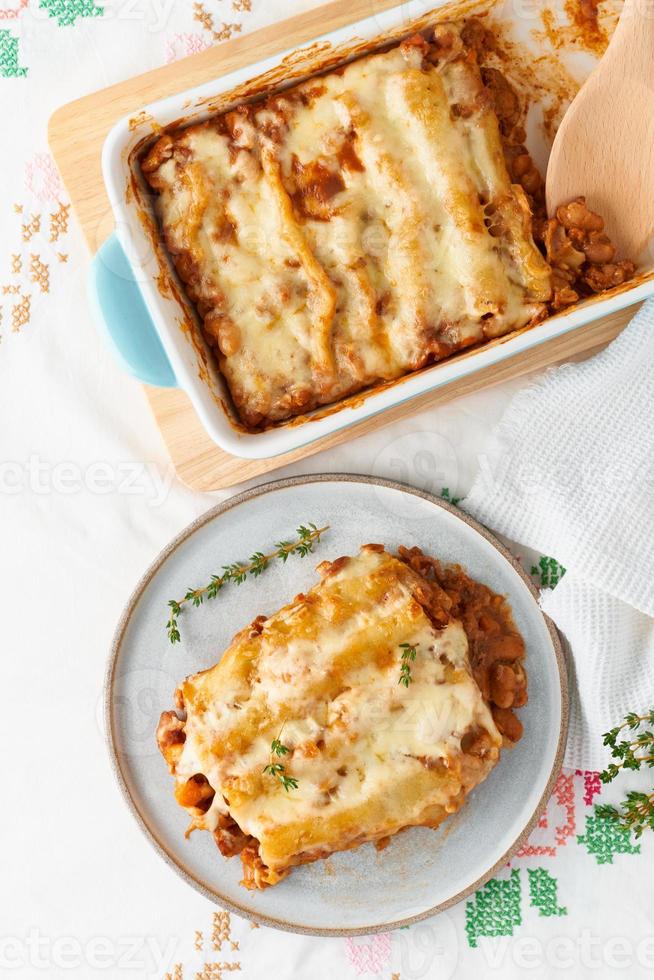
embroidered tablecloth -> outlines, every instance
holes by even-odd
[[[140,387],[121,373],[93,327],[84,294],[89,258],[46,143],[46,123],[51,112],[66,101],[314,5],[308,0],[0,0],[0,96],[4,129],[0,145],[0,388],[3,407],[0,464],[3,624],[2,688],[3,772],[0,975],[21,978],[160,978],[217,980],[233,973],[249,980],[325,980],[502,977],[647,977],[654,971],[654,836],[637,842],[596,817],[595,802],[616,796],[602,788],[596,772],[563,771],[532,839],[500,874],[467,900],[436,919],[397,932],[358,939],[311,939],[257,927],[212,905],[176,878],[146,843],[115,787],[102,741],[101,692],[106,654],[118,615],[139,574],[168,539],[215,501],[178,483]],[[282,472],[364,471],[405,481],[456,500],[470,487],[490,432],[519,383],[511,383],[422,414]],[[522,556],[539,584],[555,585],[563,571],[552,556]],[[147,704],[142,706],[143,729],[154,724]]]

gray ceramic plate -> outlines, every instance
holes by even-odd
[[[116,774],[130,808],[158,852],[184,879],[219,905],[268,925],[298,932],[326,935],[357,935],[395,928],[424,918],[462,899],[496,872],[512,855],[537,821],[560,767],[567,724],[567,688],[565,667],[556,631],[539,610],[533,586],[506,550],[484,529],[457,510],[430,495],[390,482],[353,476],[322,475],[272,483],[241,494],[213,509],[177,537],[153,564],[135,590],[117,630],[106,685],[107,732]],[[154,733],[160,712],[171,707],[174,688],[183,677],[215,663],[235,632],[258,614],[271,612],[316,581],[313,565],[351,553],[367,542],[381,542],[389,548],[417,545],[427,552],[462,564],[470,574],[509,597],[517,624],[527,642],[530,701],[521,713],[526,735],[472,795],[464,809],[437,832],[419,827],[396,836],[382,853],[370,844],[296,870],[279,887],[251,893],[240,887],[241,861],[223,859],[209,834],[199,832],[184,840],[188,816],[173,799],[172,781],[155,745]],[[312,557],[274,564],[260,579],[225,589],[215,601],[181,616],[182,644],[171,648],[165,630],[168,600],[205,581],[224,564],[292,536],[295,528],[306,522],[332,526]]]

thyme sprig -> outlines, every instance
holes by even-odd
[[[290,750],[281,741],[281,730],[279,736],[271,742],[271,761],[264,767],[263,772],[277,779],[287,792],[291,789],[297,789],[299,784],[297,779],[286,774],[285,766],[280,763],[274,761],[274,757],[282,757],[288,755]]]
[[[416,647],[408,643],[402,643],[399,648],[403,651],[401,657],[400,677],[398,683],[408,688],[412,681],[411,668],[411,663],[415,661],[417,653]]]
[[[617,761],[609,764],[604,772],[600,773],[600,781],[605,784],[612,782],[622,771],[638,771],[642,768],[654,768],[654,731],[643,727],[649,725],[654,726],[654,709],[643,715],[629,713],[622,724],[612,729],[603,735],[603,744],[611,749],[611,755]],[[648,793],[629,790],[621,804],[617,807],[609,804],[599,805],[596,809],[597,815],[616,823],[639,838],[646,828],[654,830],[654,792]]]
[[[215,599],[223,587],[230,582],[237,585],[243,584],[249,576],[257,578],[267,569],[272,561],[278,559],[285,563],[292,554],[303,558],[311,553],[323,534],[328,530],[329,525],[318,529],[314,523],[298,527],[296,533],[298,538],[294,541],[281,541],[275,544],[275,550],[265,554],[260,551],[255,552],[247,562],[237,562],[222,566],[222,573],[212,575],[209,583],[201,588],[189,589],[182,599],[169,601],[170,614],[166,627],[169,640],[173,644],[180,642],[181,638],[178,621],[179,616],[184,606],[188,604],[197,608],[207,599]]]

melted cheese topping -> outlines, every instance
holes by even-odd
[[[160,140],[143,163],[144,174],[159,193],[158,210],[168,246],[200,312],[243,422],[254,427],[282,420],[384,380],[393,379],[473,343],[511,331],[540,318],[551,293],[550,269],[531,238],[531,213],[521,187],[510,185],[497,122],[475,61],[464,49],[454,25],[448,26],[458,43],[444,51],[419,37],[383,53],[359,59],[338,72],[303,83],[278,96]]]
[[[245,834],[257,839],[262,863],[277,874],[298,863],[418,824],[434,826],[461,805],[467,791],[484,777],[498,759],[501,738],[470,670],[466,636],[459,621],[438,632],[415,595],[423,580],[400,561],[370,545],[355,558],[343,559],[324,569],[323,582],[266,621],[239,634],[215,667],[187,679],[180,689],[187,714],[183,749],[173,768],[179,787],[200,773],[216,792],[211,807],[204,815],[190,807],[195,826],[213,831],[227,813]],[[461,748],[465,734],[486,732],[488,751],[483,758],[471,758]],[[416,647],[409,688],[399,684],[403,643]],[[263,771],[271,761],[283,764],[285,773],[297,780],[297,788],[286,791],[277,778]],[[279,737],[289,753],[271,759],[271,742]]]

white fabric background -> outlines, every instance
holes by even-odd
[[[2,806],[0,812],[0,975],[21,978],[162,978],[179,963],[184,980],[200,975],[207,961],[239,962],[243,980],[329,980],[497,976],[647,977],[654,970],[653,841],[644,839],[640,855],[619,855],[603,867],[558,826],[572,827],[564,795],[552,804],[548,826],[539,832],[554,854],[518,862],[525,883],[527,866],[545,866],[558,881],[558,901],[568,909],[566,916],[541,918],[523,888],[523,923],[509,936],[468,947],[463,906],[452,910],[434,922],[376,941],[312,940],[252,927],[233,916],[232,939],[240,949],[194,950],[195,930],[210,934],[213,907],[174,876],[146,844],[113,783],[103,742],[100,705],[105,662],[113,630],[127,596],[145,567],[174,534],[226,493],[209,496],[191,492],[176,481],[141,388],[119,371],[91,324],[85,296],[88,255],[74,221],[64,241],[52,246],[46,232],[24,244],[20,227],[31,211],[51,212],[57,205],[29,174],[34,155],[46,152],[46,121],[57,105],[159,64],[187,44],[186,33],[208,40],[186,0],[163,4],[150,1],[105,0],[105,16],[60,28],[33,0],[14,18],[20,0],[0,0],[0,27],[19,37],[27,78],[0,78],[3,133],[0,143],[0,286],[11,283],[11,255],[36,250],[51,264],[50,291],[43,294],[22,276],[32,296],[31,320],[17,332],[11,330],[12,294],[0,294],[3,318],[0,324],[0,594],[2,598]],[[418,416],[277,474],[334,470],[374,473],[462,496],[470,487],[491,430],[520,384],[512,383]],[[207,0],[218,21],[240,21],[245,31],[313,5],[309,0],[254,0],[252,13],[232,13],[230,0]],[[585,808],[576,776],[577,832],[582,834]],[[58,263],[59,247],[69,259]]]
[[[490,442],[484,465],[462,506],[479,520],[512,539],[556,556],[567,570],[562,582],[544,595],[542,604],[570,643],[576,677],[566,758],[568,766],[603,768],[602,735],[631,710],[643,714],[654,701],[654,587],[650,572],[654,559],[654,304],[647,303],[624,331],[606,350],[582,363],[553,367],[515,397]]]

